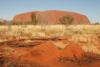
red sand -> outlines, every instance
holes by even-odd
[[[39,45],[37,45],[29,47],[25,46],[26,45],[19,47],[14,46],[4,45],[0,46],[0,63],[4,62],[2,63],[4,64],[0,64],[1,66],[2,67],[9,67],[9,65],[13,66],[14,67],[21,67],[19,66],[24,67],[100,67],[100,55],[98,55],[94,53],[88,53],[84,52],[84,51],[81,46],[76,44],[72,43],[64,48],[65,49],[60,49],[55,46],[52,41],[39,41],[41,40],[37,41],[38,40],[34,41],[39,43]]]

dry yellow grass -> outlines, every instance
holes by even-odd
[[[72,36],[72,40],[78,41],[76,40],[80,41],[78,40],[83,41],[88,41],[88,39],[89,37],[94,38],[96,38],[95,35],[98,36],[99,36],[100,32],[100,25],[71,25],[67,26],[63,25],[43,25],[45,26],[37,25],[38,26],[30,25],[14,25],[10,26],[0,26],[0,34],[1,38],[0,36],[0,41],[7,40],[15,39],[19,39],[23,38],[21,39],[26,38],[26,39],[35,38],[41,38],[39,37],[45,38],[56,37],[68,35],[66,36]]]
[[[49,38],[63,36],[70,36],[69,41],[71,41],[81,45],[85,51],[90,51],[95,52],[99,54],[100,54],[100,44],[99,46],[100,42],[100,25],[71,25],[67,26],[63,25],[42,25],[44,26],[38,25],[37,26],[31,25],[14,25],[10,26],[0,26],[0,42],[10,40],[23,39],[27,39],[42,38]],[[66,44],[61,41],[57,42],[55,42],[55,45],[59,47],[63,48],[68,44]]]
[[[28,25],[16,25],[12,26],[0,26],[0,35],[4,36],[2,35],[6,36],[4,37],[9,36],[24,37],[29,37],[27,38],[34,37],[53,37],[62,36],[67,34],[68,35],[76,35],[91,34],[100,34],[100,25],[71,25],[67,26],[61,25],[47,25],[43,26],[37,25],[38,26]]]

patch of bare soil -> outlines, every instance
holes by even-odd
[[[58,39],[39,39],[35,40],[33,39],[27,40],[24,39],[20,40],[14,40],[10,41],[0,42],[0,67],[100,67],[100,55],[90,52],[85,52],[80,45],[73,43],[67,43],[72,45],[69,45],[62,49],[60,49],[56,46],[54,42],[62,41],[66,42],[66,40]]]

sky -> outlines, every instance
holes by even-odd
[[[8,20],[12,20],[15,15],[18,14],[26,12],[37,11],[53,10],[58,10],[69,11],[73,12],[80,13],[87,16],[91,22],[100,22],[100,12],[99,14],[100,10],[100,0],[0,0],[0,18],[3,18]]]

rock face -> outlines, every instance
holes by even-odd
[[[50,11],[37,11],[25,13],[17,15],[13,18],[13,22],[16,23],[22,23],[27,24],[31,22],[32,24],[32,22],[36,24],[89,24],[90,23],[88,19],[85,15],[83,15],[76,13],[71,12],[61,11],[52,10]]]

